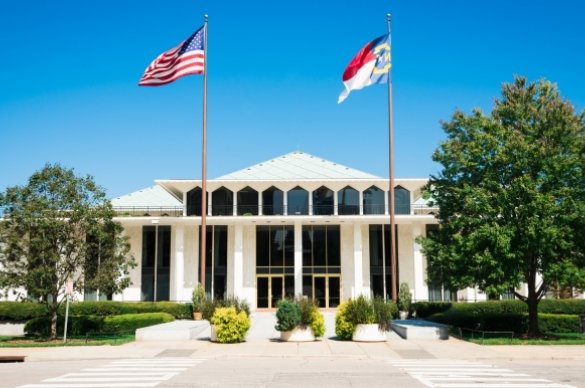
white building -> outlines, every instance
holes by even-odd
[[[389,180],[360,171],[301,152],[294,152],[208,181],[206,289],[215,296],[232,295],[247,299],[252,308],[272,308],[283,295],[291,296],[301,294],[318,299],[321,307],[336,307],[341,300],[360,295],[383,295],[385,289],[390,297],[391,281],[388,199]],[[138,265],[131,274],[132,286],[113,298],[123,300],[189,300],[199,278],[199,233],[201,221],[201,182],[196,180],[157,180],[155,186],[114,199],[112,203],[120,215],[117,219],[123,224]],[[427,179],[395,179],[395,220],[397,227],[398,284],[405,282],[409,284],[415,300],[442,300],[451,298],[450,293],[440,287],[428,287],[426,272],[426,261],[415,239],[437,225],[433,210],[421,196],[421,190]],[[459,296],[468,300],[486,299],[469,289]]]

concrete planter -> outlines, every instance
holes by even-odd
[[[361,342],[383,342],[387,341],[386,332],[379,329],[379,324],[358,324],[355,329],[352,337],[352,341]]]
[[[217,335],[215,325],[212,325],[210,326],[211,330],[210,337],[210,341],[214,342],[218,342],[217,337]]]
[[[202,320],[202,313],[200,312],[193,312],[193,320],[200,321],[198,320]]]
[[[300,327],[296,327],[290,331],[285,331],[281,332],[281,341],[290,342],[308,342],[315,341],[315,336],[313,330],[308,326],[304,328]]]

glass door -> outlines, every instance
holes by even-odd
[[[257,308],[276,308],[278,301],[284,298],[284,275],[257,275]]]
[[[339,275],[313,275],[313,298],[318,304],[319,308],[333,308],[338,306],[340,302],[340,292],[341,288],[340,277]]]

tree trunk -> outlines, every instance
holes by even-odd
[[[51,322],[50,339],[56,339],[57,337],[57,329],[58,309],[58,305],[56,302],[57,296],[52,297],[54,298],[52,303],[50,307],[51,317]]]
[[[540,333],[538,322],[538,304],[540,300],[539,292],[536,288],[536,271],[534,270],[530,272],[527,287],[528,285],[528,293],[527,297],[525,301],[528,306],[528,336],[532,338],[538,337]]]

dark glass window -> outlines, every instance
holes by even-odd
[[[339,191],[338,192],[338,215],[359,215],[360,211],[359,210],[359,192],[351,187],[347,186]]]
[[[340,228],[336,225],[316,225],[314,226],[303,226],[303,273],[310,274],[318,270],[313,270],[312,267],[324,267],[320,273],[336,273],[340,272],[330,267],[340,267]]]
[[[142,261],[142,266],[141,270],[142,276],[141,289],[142,295],[141,299],[146,301],[161,300],[169,300],[170,286],[171,226],[143,226]]]
[[[229,216],[233,215],[233,192],[222,186],[222,187],[212,193],[212,216]]]
[[[395,214],[406,214],[406,215],[410,214],[410,191],[400,186],[396,186],[394,190]]]
[[[322,186],[313,192],[313,215],[330,215],[334,214],[334,195],[333,191],[324,186]]]
[[[256,263],[257,267],[270,267],[270,273],[283,273],[282,267],[289,267],[294,268],[294,226],[256,226]],[[278,271],[275,267],[281,267]]]
[[[237,193],[237,215],[258,215],[258,192],[250,187],[246,187]]]
[[[375,296],[384,297],[384,274],[386,282],[386,297],[391,299],[391,253],[390,255],[391,243],[390,229],[389,225],[369,225],[370,280],[372,293]],[[396,238],[396,244],[395,251],[398,264],[398,238]],[[396,230],[396,236],[398,235]]]
[[[223,225],[216,225],[214,226],[207,226],[206,231],[206,274],[205,285],[207,294],[216,299],[223,299],[227,291],[227,252],[228,230],[227,226]],[[198,235],[200,236],[200,231]]]
[[[363,198],[364,214],[384,214],[384,191],[375,186],[373,186],[363,191]]]
[[[263,211],[263,215],[280,215],[284,214],[283,191],[279,190],[273,186],[266,190],[262,193]]]
[[[201,196],[202,190],[200,187],[196,187],[189,191],[186,196],[187,206],[187,216],[201,216]],[[206,199],[208,200],[208,196]]]
[[[287,193],[288,207],[288,215],[308,215],[308,192],[300,187],[298,186],[291,190]]]
[[[270,237],[269,226],[256,226],[256,266],[269,266],[270,250]]]

